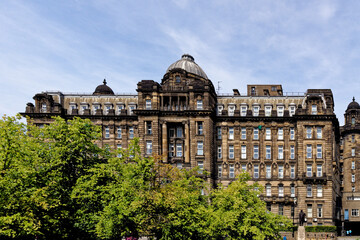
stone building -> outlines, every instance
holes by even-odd
[[[359,213],[360,205],[360,186],[359,182],[360,176],[360,136],[360,106],[353,97],[353,101],[349,104],[345,113],[345,125],[341,127],[340,162],[341,170],[341,183],[343,210],[343,230],[352,230],[353,235],[360,235],[360,217]]]
[[[143,156],[162,155],[164,161],[180,168],[191,168],[197,166],[211,173],[207,180],[214,186],[219,183],[227,185],[242,171],[249,171],[253,180],[264,186],[264,191],[259,197],[265,201],[269,210],[277,214],[285,215],[298,221],[297,214],[301,208],[307,215],[307,225],[340,225],[341,207],[339,146],[340,138],[339,124],[334,112],[334,102],[331,89],[309,89],[303,94],[290,94],[284,93],[281,85],[247,85],[247,94],[242,94],[235,88],[233,94],[221,95],[217,94],[212,83],[205,73],[195,62],[192,56],[185,54],[182,58],[169,66],[160,83],[152,80],[142,80],[137,85],[137,94],[131,95],[115,94],[105,81],[91,94],[68,94],[60,92],[42,92],[34,96],[35,104],[28,103],[24,114],[33,119],[34,123],[40,125],[50,123],[52,116],[60,116],[67,119],[77,116],[90,119],[96,124],[102,126],[103,132],[102,144],[108,144],[116,148],[126,148],[132,138],[139,137]]]

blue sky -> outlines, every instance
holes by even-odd
[[[24,111],[27,102],[33,102],[32,98],[36,93],[47,90],[60,90],[64,92],[91,92],[106,78],[110,87],[117,93],[134,93],[138,81],[145,79],[160,81],[169,65],[179,59],[183,53],[191,54],[213,82],[216,87],[220,80],[221,93],[231,93],[233,88],[238,88],[241,93],[246,93],[246,84],[282,84],[285,92],[304,92],[309,88],[331,88],[334,94],[336,115],[343,123],[343,114],[353,96],[360,101],[360,1],[259,1],[221,0],[217,1],[205,0],[127,0],[67,0],[59,1],[37,0],[4,0],[0,5],[0,97],[0,114],[12,115]]]

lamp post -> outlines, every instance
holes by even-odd
[[[298,198],[294,197],[293,205],[293,227],[292,236],[294,239],[294,232],[295,226],[294,225],[295,225],[294,221],[295,215],[295,207],[297,203],[297,199]]]

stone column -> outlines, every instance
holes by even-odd
[[[185,126],[185,163],[190,163],[190,136],[189,125],[189,121],[185,121],[187,122],[184,122]]]
[[[162,147],[163,161],[166,162],[168,161],[168,149],[167,132],[167,125],[166,121],[163,121],[162,124]]]

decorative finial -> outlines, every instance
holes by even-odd
[[[103,82],[105,86],[107,83],[105,78]]]
[[[355,102],[355,97],[353,97],[353,102]]]

